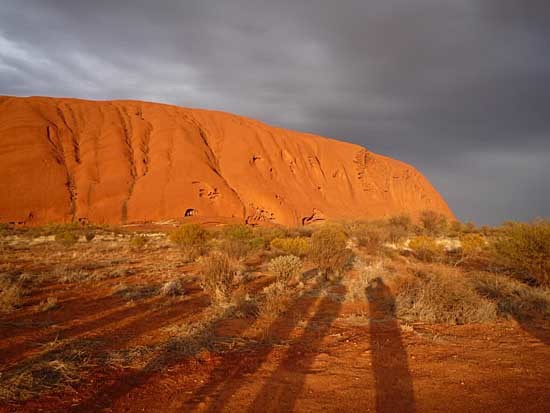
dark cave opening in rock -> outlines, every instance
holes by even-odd
[[[198,211],[192,208],[188,208],[185,212],[184,217],[189,217],[196,216],[198,213]]]

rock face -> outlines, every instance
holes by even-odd
[[[271,222],[289,225],[301,225],[324,219],[357,218],[379,218],[404,212],[416,217],[423,210],[434,210],[453,218],[452,213],[443,199],[427,180],[411,166],[371,152],[357,145],[268,126],[260,122],[225,113],[134,101],[88,101],[72,99],[0,97],[0,221],[32,225],[54,222],[84,221],[113,224],[174,219],[194,216],[223,220],[232,219],[254,224]]]

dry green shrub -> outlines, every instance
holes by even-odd
[[[531,224],[511,223],[507,225],[502,229],[500,234],[493,243],[493,256],[496,264],[513,270],[519,278],[530,281],[533,281],[539,285],[550,286],[550,220],[535,222]]]
[[[429,210],[421,212],[419,219],[422,227],[425,232],[430,235],[440,235],[444,233],[447,228],[447,218],[442,214]]]
[[[208,232],[198,224],[185,224],[170,234],[170,239],[173,243],[182,248],[186,261],[193,261],[197,258],[205,253],[208,240]]]
[[[141,250],[145,247],[149,240],[148,237],[141,235],[135,235],[130,238],[129,243],[130,249],[137,251]]]
[[[236,275],[236,271],[234,266],[231,261],[230,257],[224,253],[215,251],[199,259],[199,270],[203,277],[201,281],[201,286],[211,299],[214,304],[222,304],[227,303],[230,299],[231,292],[233,291],[233,282]]]
[[[352,251],[347,248],[347,244],[348,238],[345,232],[337,226],[329,225],[325,225],[312,234],[309,257],[314,264],[318,267],[319,271],[327,277],[333,275],[337,277],[343,272],[352,261],[353,257]]]
[[[444,267],[425,270],[421,270],[409,275],[398,277],[394,283],[394,288],[397,316],[408,321],[417,321],[430,323],[461,324],[494,321],[497,317],[497,310],[495,304],[479,295],[471,284],[467,282],[461,274]]]
[[[524,320],[534,318],[541,318],[550,319],[550,290],[530,286],[506,276],[486,273],[471,275],[471,281],[478,293],[496,303],[499,315],[507,318],[512,317],[519,320]]]
[[[297,257],[292,255],[283,256],[277,257],[271,260],[268,265],[268,268],[271,273],[276,276],[277,280],[285,285],[298,283],[301,275],[302,269],[302,261]]]
[[[414,254],[419,260],[427,262],[432,262],[437,260],[441,258],[445,252],[443,246],[438,244],[435,239],[428,236],[419,235],[410,240],[408,247],[412,250]]]
[[[228,225],[221,231],[220,238],[219,249],[230,257],[237,259],[245,258],[255,252],[261,251],[265,244],[264,239],[255,235],[254,231],[249,227],[245,225]]]
[[[79,238],[77,233],[70,231],[63,231],[55,234],[55,240],[61,244],[67,247],[71,246],[78,242],[78,238]]]
[[[270,244],[271,249],[277,252],[284,253],[282,254],[292,255],[300,257],[307,255],[310,245],[309,239],[304,237],[298,237],[294,238],[276,238],[271,241]]]

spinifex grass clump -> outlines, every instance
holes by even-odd
[[[230,300],[230,296],[233,289],[234,281],[236,274],[235,268],[231,261],[230,257],[224,253],[215,251],[199,259],[199,268],[202,275],[201,285],[204,290],[209,296],[211,300],[214,304],[225,304]]]
[[[504,275],[485,273],[477,273],[470,276],[471,282],[478,293],[496,303],[499,315],[507,318],[511,317],[520,320],[524,320],[534,318],[539,318],[550,319],[550,290],[542,288],[533,287]]]
[[[392,283],[394,290],[397,316],[408,321],[418,321],[430,323],[459,324],[473,323],[493,321],[497,319],[497,309],[495,304],[478,294],[473,285],[465,280],[461,272],[453,271],[448,267],[440,266],[425,269],[421,267],[412,274],[398,276]]]

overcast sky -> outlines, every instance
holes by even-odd
[[[0,0],[0,94],[68,96],[95,99],[130,98],[222,110],[248,116],[279,126],[306,131],[360,144],[371,150],[411,163],[431,180],[461,220],[491,225],[506,220],[525,220],[550,215],[550,0],[535,0],[134,0],[130,1],[104,0]]]

